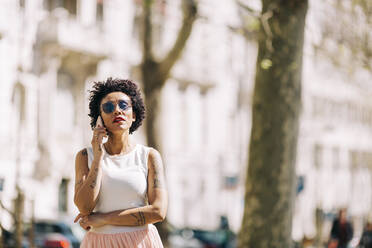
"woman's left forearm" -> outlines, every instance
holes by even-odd
[[[146,224],[150,224],[163,221],[165,217],[165,211],[161,211],[163,210],[153,205],[147,205],[147,206],[135,208],[124,210],[118,210],[106,213],[102,213],[103,221],[106,225],[130,226],[142,226]]]

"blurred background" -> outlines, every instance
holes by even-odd
[[[88,115],[88,91],[94,81],[104,80],[108,77],[130,78],[139,84],[147,99],[157,98],[155,102],[147,100],[147,106],[155,107],[149,114],[151,123],[146,123],[133,135],[136,142],[155,146],[161,151],[166,167],[169,195],[169,210],[167,216],[170,247],[235,247],[243,216],[245,183],[252,118],[252,102],[254,90],[260,23],[261,1],[203,0],[155,0],[148,9],[144,0],[0,0],[0,198],[1,202],[0,215],[3,237],[9,247],[34,247],[57,239],[61,247],[76,247],[84,232],[78,225],[71,222],[78,212],[73,202],[75,154],[81,149],[90,145],[91,135]],[[372,218],[372,90],[371,1],[311,0],[307,11],[303,55],[301,109],[297,149],[296,174],[296,193],[293,199],[292,241],[299,247],[321,247],[328,241],[332,223],[339,209],[345,208],[354,229],[352,246],[356,246],[362,234],[365,223]],[[46,233],[59,233],[63,236],[44,237]],[[269,60],[260,64],[263,68],[272,66]],[[16,235],[24,237],[22,243],[16,239]]]

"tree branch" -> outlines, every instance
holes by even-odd
[[[273,12],[271,10],[262,14],[261,18],[260,18],[263,29],[267,37],[266,38],[266,45],[269,51],[272,52],[273,50],[272,40],[273,34],[270,27],[268,20],[273,16]]]
[[[144,14],[143,12],[144,18],[144,23],[143,28],[144,26],[143,33],[143,61],[150,60],[154,59],[153,58],[152,49],[152,28],[151,19],[152,11],[151,9],[153,0],[144,0],[143,3],[143,8]]]
[[[15,214],[9,209],[6,207],[5,206],[2,202],[1,200],[0,203],[0,207],[2,208],[7,212],[14,218]]]
[[[260,17],[261,15],[261,13],[257,11],[256,11],[250,7],[246,5],[239,0],[236,0],[236,2],[238,5],[240,7],[251,15],[255,17]]]
[[[197,5],[195,0],[183,0],[183,22],[181,27],[178,33],[177,38],[173,46],[164,59],[159,63],[160,65],[161,76],[165,78],[167,77],[172,67],[180,56],[191,33],[193,24],[197,17]]]

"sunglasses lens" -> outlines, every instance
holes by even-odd
[[[122,100],[120,102],[119,100],[119,105],[120,109],[125,110],[127,109],[129,105],[128,104],[126,101]]]
[[[108,114],[113,112],[115,107],[113,103],[111,102],[106,102],[106,103],[102,105],[102,108],[104,112]]]

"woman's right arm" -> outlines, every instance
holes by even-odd
[[[103,147],[102,141],[103,137],[107,136],[106,128],[98,124],[94,130],[91,144],[93,149],[93,160],[90,169],[88,167],[88,156],[86,148],[82,150],[76,155],[75,168],[75,174],[76,172],[75,181],[75,189],[74,202],[77,207],[82,215],[87,215],[91,213],[96,205],[101,185],[102,171],[101,165],[103,156]]]
[[[93,159],[90,170],[88,167],[88,159],[87,150],[83,149],[76,155],[75,168],[76,177],[75,191],[74,202],[81,214],[86,215],[90,214],[93,210],[97,202],[100,188],[100,184],[102,175],[102,170],[100,165],[101,159]]]

